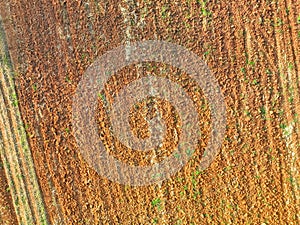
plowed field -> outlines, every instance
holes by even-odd
[[[151,1],[147,0],[132,1],[94,0],[79,1],[57,0],[6,0],[0,0],[0,11],[7,37],[9,50],[15,70],[14,80],[22,119],[26,129],[29,144],[49,224],[300,224],[300,126],[299,122],[300,106],[299,68],[300,62],[300,2],[295,0],[228,1],[222,0]],[[219,155],[205,171],[199,171],[198,166],[209,135],[209,111],[205,106],[205,98],[198,92],[197,109],[201,115],[202,139],[188,164],[170,179],[154,185],[139,187],[134,187],[114,183],[96,173],[86,162],[79,151],[72,128],[72,101],[76,88],[88,66],[98,57],[118,46],[141,40],[163,40],[181,45],[203,58],[218,81],[225,99],[227,114],[226,134]],[[159,76],[174,76],[181,72],[166,65],[153,63],[126,67],[112,78],[107,86],[108,94],[136,78],[137,74],[150,73]],[[133,161],[130,151],[120,146],[115,154],[122,160]],[[170,131],[166,146],[173,146],[172,136]],[[182,73],[182,79],[176,81],[183,86],[186,74]],[[137,115],[136,122],[138,131],[142,125]],[[163,151],[157,158],[162,158],[171,153]],[[160,67],[168,71],[168,75],[161,75]],[[11,223],[16,223],[11,215]],[[0,208],[5,204],[0,201]]]

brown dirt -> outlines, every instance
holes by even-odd
[[[0,160],[0,223],[4,225],[7,225],[12,224],[10,225],[17,224],[16,216],[12,202],[12,198],[11,197],[9,188],[7,182],[3,165],[1,158]]]
[[[74,1],[44,0],[40,1],[10,0],[4,5],[7,30],[11,36],[10,45],[15,65],[20,69],[16,82],[23,120],[28,127],[29,140],[38,176],[51,224],[149,224],[154,223],[165,224],[300,224],[299,177],[299,100],[299,25],[297,21],[300,7],[299,2],[292,0],[264,1],[208,1],[205,6],[195,1],[161,1],[157,2],[141,1],[137,4],[112,1]],[[128,41],[146,39],[168,40],[182,45],[203,57],[216,77],[226,98],[228,126],[226,136],[220,153],[212,165],[202,173],[196,173],[200,156],[196,156],[176,176],[160,185],[134,188],[113,183],[99,176],[85,163],[78,150],[72,133],[71,116],[72,97],[83,73],[93,60],[107,51]],[[130,37],[125,32],[129,25],[124,22],[121,7],[129,9],[131,22]],[[128,67],[126,73],[119,73],[128,80],[134,74],[134,67]],[[161,203],[153,207],[152,201],[159,198]],[[138,23],[143,16],[144,22]]]

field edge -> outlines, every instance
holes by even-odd
[[[26,131],[22,121],[18,104],[18,99],[15,91],[14,78],[16,74],[13,69],[10,55],[8,51],[6,36],[4,31],[2,18],[0,16],[0,110],[0,133],[1,137],[0,146],[0,154],[5,172],[17,219],[20,224],[49,224],[41,192],[37,178],[35,169],[31,153],[27,139]]]

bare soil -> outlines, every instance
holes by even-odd
[[[0,206],[0,223],[4,225],[10,225],[17,224],[16,216],[12,202],[12,198],[11,197],[9,188],[7,184],[7,181],[3,165],[2,161],[0,160]]]
[[[9,0],[2,5],[6,28],[10,41],[9,45],[15,66],[18,70],[16,82],[22,117],[26,125],[37,174],[51,224],[243,224],[300,224],[299,128],[300,98],[299,93],[299,25],[300,4],[297,0],[227,1],[213,0],[206,3],[199,1],[137,1],[140,3],[95,0],[86,2],[54,0],[48,1]],[[113,183],[97,174],[82,158],[73,135],[71,120],[72,97],[85,70],[98,57],[117,46],[136,40],[147,40],[151,39],[166,40],[184,46],[204,59],[217,79],[224,94],[227,108],[227,129],[223,145],[218,156],[209,168],[203,172],[196,171],[210,130],[206,119],[210,112],[203,112],[200,102],[196,102],[199,112],[203,113],[203,138],[192,160],[175,176],[159,185],[134,188]],[[108,86],[108,90],[116,89],[136,76],[137,68],[133,66],[123,69]],[[118,157],[125,160],[132,160],[129,155],[123,158],[121,154],[127,151],[121,147]],[[141,129],[142,122],[136,117],[137,129]],[[150,74],[161,75],[154,69],[149,69]],[[174,76],[176,70],[170,69],[169,76]],[[129,13],[122,12],[122,8],[126,9]],[[170,153],[161,153],[162,157]]]

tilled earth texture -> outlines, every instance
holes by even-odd
[[[300,60],[300,0],[244,0],[236,1],[214,0],[158,1],[72,0],[0,0],[1,23],[8,43],[7,47],[13,70],[13,79],[16,93],[13,97],[14,105],[19,107],[30,150],[34,168],[14,175],[13,165],[0,166],[0,224],[27,224],[250,224],[300,224],[300,126],[299,122],[300,106],[299,70]],[[140,187],[115,183],[100,175],[86,162],[77,145],[72,124],[72,102],[76,89],[86,70],[95,60],[106,52],[120,46],[143,40],[163,40],[183,46],[203,59],[220,85],[226,104],[226,131],[220,153],[205,171],[199,170],[199,163],[210,136],[211,124],[211,114],[205,95],[194,87],[186,73],[163,63],[141,63],[128,66],[119,71],[107,82],[104,93],[99,93],[98,124],[104,132],[109,131],[109,123],[104,112],[103,95],[109,102],[115,93],[130,82],[148,74],[173,80],[185,89],[197,108],[200,120],[201,136],[189,162],[169,179],[159,183]],[[169,126],[161,148],[154,152],[137,152],[127,148],[109,135],[100,135],[106,146],[114,146],[113,156],[129,164],[146,165],[160,161],[171,154],[178,141],[175,136],[180,130],[180,119],[171,104],[161,99],[149,99],[142,102],[132,110],[130,121],[133,132],[141,138],[149,137],[145,116],[151,117],[155,109],[160,108],[162,116]],[[10,182],[10,177],[19,178],[26,185],[24,190],[28,200],[18,197],[18,187],[15,192],[6,187],[19,184]],[[25,153],[18,156],[26,169],[28,159]],[[28,220],[22,220],[23,210],[28,206]],[[2,163],[7,161],[4,149],[1,153]]]

